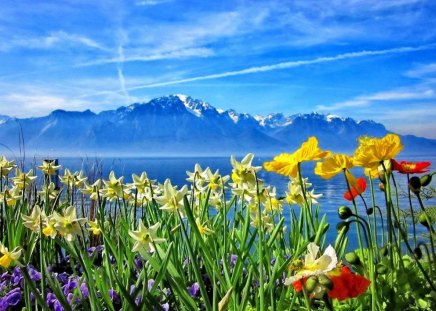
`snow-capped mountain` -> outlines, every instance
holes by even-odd
[[[318,137],[322,147],[338,151],[351,150],[357,146],[356,140],[360,135],[382,136],[388,132],[383,125],[370,121],[358,121],[333,115],[324,115],[315,113],[286,116],[280,113],[254,117],[249,114],[228,110],[217,109],[208,103],[185,95],[171,95],[154,99],[146,103],[137,103],[114,110],[103,111],[97,114],[89,110],[81,112],[56,110],[44,117],[17,119],[0,116],[0,144],[16,150],[20,129],[23,135],[26,150],[34,153],[43,154],[53,153],[68,154],[86,153],[126,155],[153,155],[157,154],[176,155],[227,155],[231,153],[242,153],[251,152],[269,154],[286,151],[290,152],[310,136],[314,135]],[[418,143],[436,151],[436,141],[408,136],[406,141],[411,145]]]

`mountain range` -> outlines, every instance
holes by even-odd
[[[277,112],[266,116],[255,116],[230,110],[217,109],[206,102],[183,95],[170,95],[154,99],[146,103],[138,103],[98,113],[88,110],[81,112],[74,111],[56,110],[46,116],[18,119],[0,115],[0,146],[10,150],[17,150],[20,135],[22,135],[26,153],[45,155],[115,155],[119,156],[130,155],[146,156],[159,155],[177,156],[190,155],[219,155],[240,154],[251,152],[258,154],[273,154],[286,151],[291,152],[310,136],[317,136],[321,147],[339,152],[352,151],[357,145],[357,137],[364,135],[380,137],[389,132],[383,125],[370,120],[358,121],[329,114],[325,115],[316,113],[287,116]],[[427,139],[408,135],[402,137],[406,151],[418,150],[428,152],[436,152],[436,140]]]

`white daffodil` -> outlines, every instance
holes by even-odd
[[[87,219],[83,218],[77,218],[76,214],[76,210],[74,206],[70,206],[64,210],[63,216],[54,211],[52,218],[55,222],[54,227],[66,240],[70,242],[74,240],[76,235],[82,236],[82,230],[81,226],[87,222]]]
[[[147,173],[146,172],[142,172],[140,176],[136,175],[137,174],[132,174],[132,178],[133,182],[126,185],[132,189],[136,189],[138,194],[142,194],[150,190],[150,186],[154,184],[156,180],[151,180],[147,177]]]
[[[55,175],[58,170],[59,170],[61,166],[60,165],[56,165],[56,160],[44,160],[42,165],[41,166],[37,166],[37,168],[47,175]]]
[[[256,187],[256,180],[255,173],[261,169],[261,166],[252,166],[252,163],[254,156],[252,153],[248,153],[239,163],[232,154],[230,161],[233,168],[231,177],[233,182],[231,185],[232,187],[237,188],[251,189]],[[258,183],[260,186],[261,182],[258,178]]]
[[[40,233],[40,228],[46,223],[48,222],[47,217],[44,211],[41,211],[40,207],[36,204],[33,208],[32,213],[28,216],[24,214],[21,215],[21,216],[23,220],[23,225],[32,231],[36,233]]]
[[[141,253],[146,252],[155,252],[155,244],[164,243],[166,239],[157,237],[157,233],[156,232],[160,225],[160,223],[155,224],[149,228],[145,227],[141,219],[139,222],[138,230],[134,231],[129,229],[129,235],[136,241],[132,249],[133,252],[137,252]]]
[[[29,188],[32,183],[36,180],[37,176],[35,176],[32,169],[27,173],[22,172],[18,167],[16,170],[15,177],[12,178],[12,182],[13,181],[15,186],[17,186],[20,190],[27,189]]]
[[[3,156],[0,156],[0,176],[7,176],[13,168],[17,167],[16,166],[13,160],[11,161],[7,160],[7,158]]]
[[[99,191],[101,187],[101,183],[102,183],[101,179],[97,179],[91,186],[87,181],[84,181],[84,188],[80,190],[83,194],[88,195],[89,195],[90,199],[94,201],[97,201],[99,196]]]
[[[163,195],[156,198],[157,202],[162,205],[160,208],[162,210],[175,213],[180,212],[178,213],[184,218],[184,204],[183,199],[186,194],[188,190],[186,185],[179,190],[172,186],[170,179],[166,179],[164,183]]]
[[[285,279],[285,285],[289,285],[300,279],[311,276],[316,275],[322,275],[336,268],[338,262],[336,253],[333,247],[329,245],[324,252],[323,255],[318,258],[319,246],[312,242],[307,245],[308,251],[306,255],[303,267],[294,275],[290,277]]]

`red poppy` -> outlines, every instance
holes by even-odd
[[[352,273],[350,269],[345,265],[341,270],[339,275],[333,275],[329,277],[333,284],[332,289],[328,292],[328,296],[332,298],[340,300],[344,300],[350,298],[354,298],[364,293],[370,285],[370,281],[364,277],[357,274]]]
[[[344,198],[349,201],[351,201],[359,195],[363,193],[366,189],[367,183],[366,184],[366,179],[362,177],[361,177],[357,179],[354,187],[350,185],[351,190],[346,192],[344,195]]]
[[[292,285],[296,292],[301,292],[305,283],[307,279],[307,277],[300,279],[292,283]]]
[[[398,171],[399,173],[406,174],[418,174],[427,172],[429,170],[427,169],[431,164],[431,162],[414,162],[402,161],[398,162],[394,160],[391,160],[393,165],[392,169]]]
[[[341,268],[337,268],[326,274],[333,284],[331,291],[328,291],[328,295],[330,298],[337,299],[341,301],[349,298],[353,298],[357,297],[365,292],[370,285],[370,281],[364,277],[353,273],[346,265]],[[296,292],[301,292],[308,278],[306,277],[291,283]],[[311,294],[311,299],[314,296]]]

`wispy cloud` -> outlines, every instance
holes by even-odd
[[[135,5],[140,6],[153,6],[162,4],[171,2],[174,0],[143,0],[141,1],[137,1],[135,4]]]
[[[423,78],[425,79],[436,74],[436,63],[432,63],[428,64],[422,64],[406,72],[405,74],[407,77],[416,78]]]
[[[436,48],[436,44],[428,44],[430,45],[425,45],[413,47],[402,47],[380,50],[373,50],[345,53],[333,56],[319,57],[314,59],[283,62],[276,64],[252,67],[240,70],[231,71],[182,79],[146,84],[127,88],[127,90],[131,91],[149,88],[163,87],[173,85],[199,81],[224,78],[228,77],[246,75],[286,69],[316,64],[332,62],[349,59],[362,58],[362,57],[383,55],[407,53],[425,50],[434,49]],[[119,92],[118,90],[116,91],[105,91],[94,94],[90,94],[82,96],[83,97],[93,96],[113,92]]]
[[[347,101],[336,103],[329,105],[320,105],[316,106],[316,110],[321,111],[326,111],[330,112],[335,111],[351,108],[360,107],[364,107],[369,106],[376,102],[385,101],[385,102],[396,101],[417,100],[417,99],[421,100],[430,99],[436,98],[435,90],[430,88],[414,87],[414,88],[395,90],[380,92],[371,95],[359,96]]]
[[[122,62],[126,63],[131,62],[144,62],[162,60],[179,59],[195,57],[201,57],[199,58],[209,57],[215,54],[212,49],[206,48],[186,48],[188,49],[175,50],[167,52],[160,52],[148,54],[140,54],[124,55]],[[76,66],[80,67],[84,67],[100,65],[108,64],[117,63],[121,61],[118,54],[118,57],[106,58],[102,58],[85,62],[80,63]]]
[[[41,37],[14,37],[8,40],[3,40],[0,43],[0,51],[6,51],[11,50],[16,48],[29,49],[40,49],[65,48],[65,46],[82,46],[93,49],[104,50],[108,49],[94,40],[86,36],[73,33],[68,33],[64,31],[55,31],[57,32],[52,32],[45,36]]]

